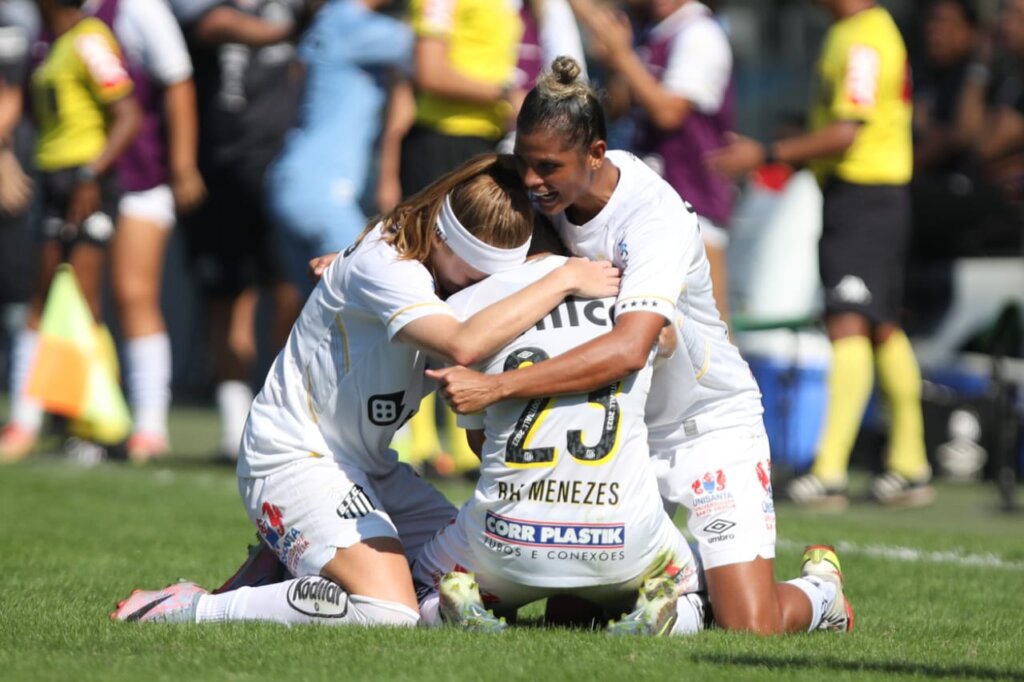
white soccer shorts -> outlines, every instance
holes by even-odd
[[[680,505],[687,509],[687,528],[697,542],[704,569],[751,561],[758,557],[773,559],[775,555],[776,523],[770,476],[771,472],[770,449],[763,426],[720,429],[688,440],[672,451],[653,453],[652,463],[667,510],[671,513]]]
[[[168,185],[164,184],[147,190],[123,193],[119,203],[119,213],[124,216],[154,223],[163,229],[170,229],[175,225],[176,217],[173,193]]]
[[[333,559],[338,548],[346,548],[375,537],[387,537],[401,540],[411,562],[418,554],[424,543],[456,514],[456,509],[435,489],[416,475],[408,465],[399,464],[385,477],[371,478],[361,471],[347,467],[330,458],[310,458],[299,461],[269,476],[257,478],[239,478],[239,490],[246,510],[265,543],[273,549],[292,574],[298,577],[319,575],[324,565]]]

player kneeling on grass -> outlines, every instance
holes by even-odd
[[[513,614],[517,608],[539,599],[570,595],[601,609],[605,620],[631,612],[608,627],[612,634],[687,634],[703,629],[710,615],[700,593],[700,570],[685,539],[664,510],[650,459],[644,416],[655,354],[651,352],[644,367],[607,386],[592,391],[545,398],[503,400],[492,405],[482,414],[460,417],[475,450],[482,455],[481,476],[474,493],[454,521],[427,543],[413,568],[414,579],[421,587],[421,614],[426,624],[451,623],[473,631],[501,631],[506,621],[492,613]],[[539,363],[608,332],[612,325],[613,298],[581,302],[569,297],[542,320],[480,365],[487,373],[496,374]],[[469,315],[495,300],[512,294],[564,263],[564,258],[546,254],[464,290],[447,301],[460,314]],[[675,349],[675,335],[662,333],[659,353],[668,357]],[[799,582],[828,583],[829,577],[803,577]],[[812,573],[819,563],[816,557],[806,566]],[[534,250],[542,239],[539,231],[534,235]]]
[[[158,591],[132,593],[111,616],[118,620],[199,622],[241,620],[305,623],[411,626],[420,621],[406,552],[414,553],[456,510],[387,448],[396,430],[408,419],[431,386],[423,374],[428,354],[447,362],[474,363],[500,349],[539,320],[568,295],[609,296],[618,291],[618,273],[609,264],[573,259],[536,283],[460,322],[443,298],[492,274],[520,266],[526,257],[535,215],[514,171],[494,155],[481,156],[449,174],[389,213],[329,267],[303,310],[250,411],[239,457],[239,487],[245,508],[264,541],[295,579],[213,595],[192,583],[179,583]]]
[[[663,510],[647,447],[644,407],[651,378],[651,362],[640,371],[599,390],[544,399],[501,401],[482,414],[462,418],[474,449],[482,453],[481,477],[475,491],[454,522],[441,530],[424,548],[412,571],[421,586],[421,613],[426,624],[452,623],[473,630],[501,630],[505,624],[484,608],[507,614],[530,602],[567,593],[603,608],[610,618],[636,608],[638,590],[643,586],[644,631],[686,633],[703,628],[704,606],[698,595],[698,568],[686,540]],[[584,301],[567,298],[542,320],[481,364],[492,374],[543,361],[608,331],[613,298]],[[495,300],[514,293],[565,263],[561,256],[546,255],[466,289],[448,300],[457,313],[469,315]],[[635,628],[639,621],[624,621],[613,628]]]
[[[686,507],[688,531],[697,540],[716,623],[724,629],[774,634],[819,628],[848,629],[850,622],[837,571],[820,587],[809,578],[776,584],[774,573],[776,524],[770,476],[770,455],[759,391],[718,314],[698,217],[673,188],[634,155],[608,148],[605,116],[596,93],[580,79],[581,67],[569,57],[559,57],[526,98],[517,119],[515,158],[522,179],[539,209],[549,216],[572,254],[610,259],[623,270],[622,286],[614,304],[615,322],[608,332],[547,361],[491,375],[458,366],[430,373],[443,382],[443,393],[458,413],[476,413],[503,399],[542,400],[561,394],[597,394],[646,366],[651,348],[668,325],[675,330],[679,350],[654,371],[646,411],[652,464],[666,508]]]

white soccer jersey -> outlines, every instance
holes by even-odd
[[[168,5],[164,0],[121,0],[114,22],[114,29],[125,55],[133,62],[144,65],[148,73],[157,84],[167,86],[186,80],[192,76],[192,63],[181,30]]]
[[[671,544],[675,529],[666,517],[650,465],[643,414],[651,373],[650,364],[645,369],[613,385],[582,394],[527,400],[506,400],[487,408],[486,414],[461,419],[463,425],[485,429],[486,438],[479,481],[472,499],[463,507],[458,518],[478,563],[474,569],[526,586],[571,588],[614,583],[642,575]],[[494,375],[558,355],[611,330],[611,299],[579,300],[568,298],[534,326],[489,359],[481,369]],[[494,275],[448,300],[459,316],[469,316],[494,301],[510,295],[564,263],[565,258],[551,257],[530,262],[515,270]]]
[[[698,111],[711,114],[720,109],[730,82],[733,63],[732,54],[726,34],[714,18],[710,8],[699,2],[687,2],[651,30],[652,38],[660,41],[664,35],[674,35],[669,60],[662,78],[662,86],[671,92],[692,102]]]
[[[655,372],[647,405],[647,423],[652,451],[671,450],[684,439],[719,428],[760,423],[762,411],[759,391],[746,363],[728,337],[728,329],[719,316],[713,297],[710,271],[696,214],[664,180],[629,152],[609,151],[606,158],[620,170],[620,179],[607,205],[585,225],[573,225],[563,213],[555,221],[562,240],[575,256],[610,260],[623,271],[621,289],[615,304],[616,316],[640,310],[660,314],[676,326],[678,343],[676,353]]]
[[[411,416],[430,387],[424,375],[425,354],[393,338],[406,324],[427,315],[453,315],[451,309],[436,295],[434,281],[425,267],[416,260],[400,260],[396,251],[382,240],[379,226],[357,248],[348,250],[330,266],[304,307],[250,411],[242,443],[237,473],[244,477],[263,477],[298,459],[309,457],[333,457],[376,477],[392,470],[397,456],[387,448],[395,431]]]

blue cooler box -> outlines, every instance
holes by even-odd
[[[774,467],[781,473],[805,472],[813,462],[827,404],[827,378],[831,357],[831,350],[827,338],[818,332],[804,331],[773,330],[737,334],[737,342],[761,390],[765,424],[770,443]]]

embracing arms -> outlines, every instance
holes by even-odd
[[[436,356],[460,365],[473,364],[495,352],[539,320],[567,296],[574,295],[586,298],[613,296],[619,291],[619,271],[609,262],[573,258],[541,279],[518,292],[485,308],[463,322],[446,315],[431,315],[410,322],[396,335],[403,341],[411,343]]]
[[[636,312],[622,315],[613,330],[568,352],[535,365],[496,375],[485,375],[463,367],[453,367],[440,370],[428,370],[428,375],[442,382],[444,396],[458,413],[477,412],[496,402],[508,398],[533,398],[568,393],[586,392],[611,383],[643,368],[666,322],[665,318],[655,313]]]

